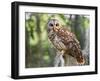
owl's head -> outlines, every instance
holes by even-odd
[[[47,27],[48,25],[48,31],[59,29],[61,26],[60,22],[56,19],[50,19],[48,22]]]

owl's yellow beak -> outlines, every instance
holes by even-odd
[[[58,31],[59,29],[59,27],[55,26],[53,28],[54,31]]]

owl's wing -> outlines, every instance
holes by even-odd
[[[66,45],[70,42],[74,42],[78,44],[79,44],[79,42],[76,37],[75,34],[74,34],[68,29],[64,27],[61,27],[57,32],[57,36],[61,38],[62,42]]]
[[[61,27],[61,28],[56,32],[58,37],[61,39],[62,43],[64,43],[65,47],[66,45],[66,49],[68,52],[68,54],[76,58],[78,63],[83,63],[84,61],[84,60],[81,50],[79,42],[76,37],[75,34],[74,34],[66,28]]]

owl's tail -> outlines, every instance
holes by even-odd
[[[79,65],[80,64],[84,64],[85,62],[84,56],[80,55],[81,56],[76,57],[76,59]]]

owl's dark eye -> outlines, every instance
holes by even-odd
[[[51,24],[50,22],[49,26],[53,26],[52,22]]]
[[[59,26],[58,22],[56,25],[57,26]]]

